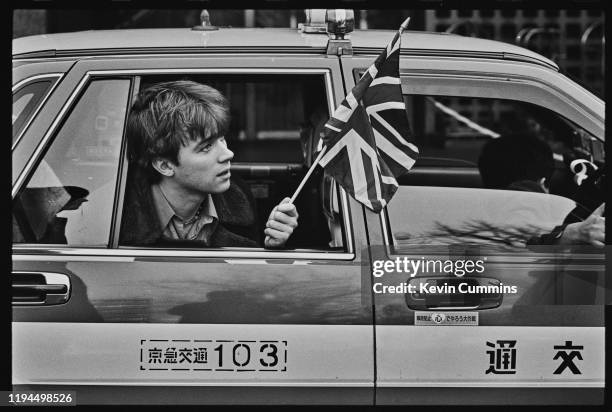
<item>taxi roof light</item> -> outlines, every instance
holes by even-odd
[[[334,39],[343,39],[345,35],[354,30],[354,11],[349,9],[305,9],[306,19],[306,23],[298,25],[298,30],[305,33],[320,33],[327,34]]]
[[[209,12],[206,9],[202,10],[200,15],[201,23],[202,24],[192,27],[192,30],[201,31],[211,31],[220,29],[217,26],[211,25]]]
[[[327,31],[329,35],[334,35],[335,39],[344,39],[344,36],[354,30],[354,11],[349,9],[331,9],[326,11],[326,15],[325,19],[327,26]]]

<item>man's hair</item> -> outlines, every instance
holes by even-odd
[[[489,140],[484,146],[478,160],[478,164],[484,187],[501,189],[506,188],[514,182],[528,180],[537,182],[544,177],[549,182],[554,170],[554,161],[552,151],[548,144],[532,134],[510,134]]]
[[[154,84],[140,92],[131,109],[127,123],[128,152],[130,162],[144,169],[154,183],[162,177],[152,166],[152,161],[156,158],[164,158],[178,165],[178,154],[180,147],[188,145],[190,141],[199,141],[225,135],[229,127],[229,109],[227,100],[219,91],[209,86],[190,81],[174,81]]]

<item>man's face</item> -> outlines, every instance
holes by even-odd
[[[226,191],[230,186],[230,161],[233,157],[233,152],[228,149],[224,136],[222,136],[202,141],[190,141],[189,144],[180,148],[178,154],[178,163],[174,168],[174,181],[185,190],[202,194],[211,193],[220,193]]]

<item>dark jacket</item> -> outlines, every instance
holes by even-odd
[[[120,244],[126,246],[200,247],[207,247],[202,241],[171,240],[162,237],[163,229],[160,224],[154,204],[150,185],[143,171],[133,168],[129,174],[120,235]],[[256,212],[253,199],[246,184],[240,180],[232,177],[230,187],[225,193],[211,195],[219,220],[215,230],[210,237],[210,247],[214,248],[223,247],[259,247],[261,242],[257,227]]]

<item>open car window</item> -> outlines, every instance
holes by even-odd
[[[222,93],[228,100],[230,108],[230,126],[225,138],[228,147],[234,154],[231,164],[232,179],[248,189],[248,194],[252,199],[257,219],[257,230],[263,240],[266,222],[271,211],[283,198],[292,196],[310,166],[323,125],[329,116],[326,78],[321,74],[265,74],[261,73],[245,74],[208,74],[150,75],[140,77],[140,90],[161,82],[180,80],[188,80],[213,87]],[[298,226],[290,237],[285,249],[302,249],[330,251],[346,251],[345,224],[342,215],[337,186],[324,181],[322,171],[318,170],[307,182],[294,203],[299,214]],[[163,245],[145,245],[151,247],[199,249],[201,244],[180,241],[173,246]],[[120,246],[138,247],[139,245],[120,241]],[[136,167],[128,163],[128,173]],[[127,206],[124,202],[124,214]]]

